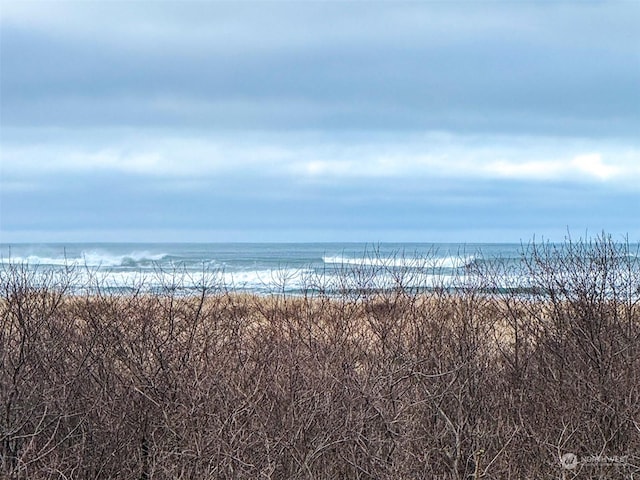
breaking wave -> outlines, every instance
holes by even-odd
[[[76,257],[68,257],[64,256],[50,257],[34,255],[30,255],[14,257],[3,257],[0,261],[5,264],[22,264],[48,266],[76,266],[99,267],[141,267],[150,266],[166,258],[170,255],[164,253],[154,254],[145,251],[137,252],[132,252],[121,255],[117,255],[96,251],[87,251]]]
[[[376,267],[399,268],[414,268],[418,269],[427,268],[461,268],[469,265],[475,260],[475,256],[451,256],[436,258],[414,258],[392,257],[381,258],[377,257],[365,257],[359,258],[340,256],[324,256],[322,259],[325,264],[334,265],[369,266]]]

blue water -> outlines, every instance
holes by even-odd
[[[527,247],[517,244],[404,243],[368,244],[360,243],[195,243],[72,243],[68,244],[0,244],[0,273],[7,275],[9,267],[18,265],[31,272],[64,274],[70,271],[69,280],[73,289],[122,291],[141,290],[151,291],[176,290],[186,292],[200,289],[245,291],[258,293],[319,291],[326,292],[388,289],[400,286],[425,289],[450,285],[461,280],[473,282],[478,269],[496,262],[513,267],[511,279],[505,279],[508,284],[527,286],[527,279],[522,277],[522,259]]]
[[[422,277],[413,279],[413,284],[434,282],[434,278],[450,277],[463,271],[475,262],[498,257],[517,260],[520,256],[521,246],[517,244],[449,244],[403,243],[370,244],[358,243],[221,243],[217,244],[161,243],[83,243],[79,244],[28,244],[0,245],[0,256],[3,265],[24,265],[31,270],[58,271],[73,267],[78,284],[101,281],[107,289],[134,288],[140,284],[149,289],[171,286],[186,289],[207,286],[254,292],[285,291],[299,291],[308,288],[342,288],[345,276],[361,276],[351,281],[364,283],[363,276],[378,276],[365,285],[372,288],[389,286],[395,272],[421,272]]]

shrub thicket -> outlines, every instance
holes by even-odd
[[[174,290],[153,294],[141,290],[116,295],[96,287],[82,296],[70,288],[74,273],[37,272],[24,265],[5,265],[0,284],[0,476],[10,479],[107,479],[304,478],[385,479],[628,478],[640,475],[640,281],[637,255],[605,236],[590,241],[530,245],[523,248],[523,261],[516,275],[530,279],[525,290],[507,262],[478,263],[463,288],[437,288],[426,292],[404,287],[401,275],[395,288],[382,291],[362,289],[329,296],[312,289],[300,295],[259,296],[203,289],[198,296],[177,295]],[[567,453],[578,455],[575,469],[564,468],[560,460]]]

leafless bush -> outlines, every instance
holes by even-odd
[[[640,302],[638,257],[629,245],[602,236],[590,241],[566,241],[562,246],[536,242],[522,248],[522,263],[493,261],[478,264],[448,283],[420,285],[423,271],[415,265],[399,268],[374,261],[375,270],[362,265],[341,266],[340,285],[324,285],[322,276],[308,280],[311,287],[299,295],[279,294],[257,296],[232,292],[205,271],[196,291],[185,291],[180,282],[184,272],[157,272],[167,285],[155,293],[133,284],[125,294],[102,288],[95,276],[91,290],[72,290],[75,269],[59,274],[6,264],[0,278],[0,466],[3,479],[348,478],[357,479],[626,478],[639,473],[640,431]],[[574,470],[562,468],[560,456],[574,452],[580,460]],[[593,462],[593,455],[616,462]]]

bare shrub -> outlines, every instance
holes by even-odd
[[[623,478],[639,473],[640,429],[640,290],[640,275],[637,252],[604,236],[561,244],[532,243],[523,247],[521,261],[484,261],[471,264],[458,277],[433,283],[427,261],[421,266],[370,258],[367,264],[342,266],[328,286],[321,275],[309,280],[309,288],[296,295],[281,292],[270,295],[239,294],[219,283],[217,275],[204,272],[196,290],[185,289],[183,272],[158,272],[165,286],[151,293],[141,282],[122,293],[106,287],[93,275],[91,289],[71,289],[78,271],[50,272],[6,263],[0,279],[0,465],[3,479],[354,478],[358,479]],[[564,453],[575,453],[580,460],[575,470],[564,469],[559,460]],[[593,457],[616,459],[598,464]]]

